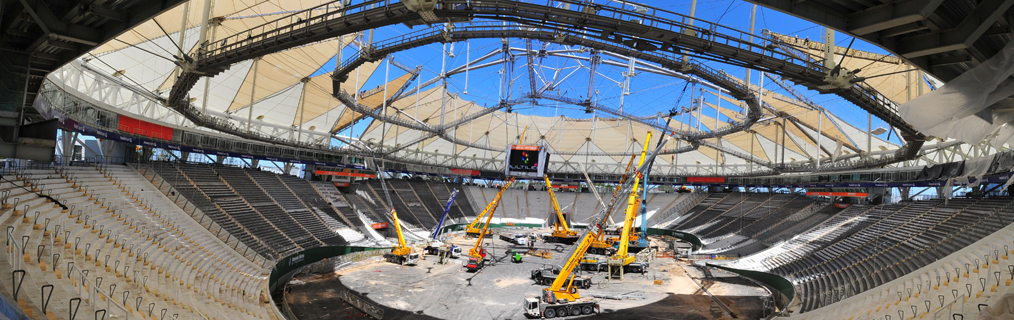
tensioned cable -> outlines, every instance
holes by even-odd
[[[130,31],[137,35],[144,39],[145,39],[145,41],[150,43],[154,43],[154,41],[149,38],[148,38],[139,32],[133,29]],[[156,46],[164,51],[165,51],[171,55],[175,55],[173,53],[160,46]]]
[[[127,45],[131,47],[133,47],[140,50],[171,62],[175,62],[175,60],[166,57],[158,54],[146,49],[142,48],[139,46],[124,41],[117,38],[112,39],[115,40]]]
[[[155,18],[151,18],[155,23],[161,30],[175,47],[178,49],[181,54],[185,55],[187,52],[183,50],[182,49],[180,45],[175,42],[172,38],[160,24]]]

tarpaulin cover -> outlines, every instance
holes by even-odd
[[[965,185],[969,185],[969,178],[974,178],[975,180],[971,186],[978,186],[995,158],[998,156],[996,155],[991,155],[965,161],[964,170],[961,174],[961,176],[955,179],[955,184]]]
[[[987,173],[987,174],[991,174],[1009,171],[1012,166],[1014,166],[1014,153],[1008,152],[1000,153],[996,155]]]
[[[963,173],[964,169],[965,162],[963,161],[948,163],[942,165],[943,167],[939,178],[944,179],[951,178],[959,176]]]
[[[934,165],[926,166],[918,175],[915,180],[919,181],[928,180],[936,180],[940,175],[943,170],[944,165],[940,164],[941,165]]]
[[[966,159],[963,173],[960,175],[965,176],[976,177],[977,179],[985,175],[993,162],[1000,155],[990,155],[986,156],[967,160]]]
[[[944,138],[952,138],[968,143],[977,143],[995,134],[1005,137],[1010,137],[1014,128],[1005,124],[1014,120],[1014,101],[1006,99],[1014,94],[1014,80],[1010,77],[1014,72],[1014,42],[1010,42],[997,54],[977,66],[957,77],[938,89],[902,104],[899,108],[899,115],[916,129],[928,135]]]

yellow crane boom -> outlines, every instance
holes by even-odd
[[[631,155],[627,166],[616,187],[612,196],[613,199],[618,195],[621,190],[622,186],[628,178],[627,172],[630,172],[630,167],[637,155],[636,153]],[[599,229],[595,236],[597,242],[602,242],[605,228],[604,227]],[[603,219],[603,223],[608,220],[613,208],[611,203],[607,210]]]
[[[515,181],[513,177],[506,181],[504,185],[488,206],[489,212],[484,224],[478,235],[476,242],[472,249],[470,249],[469,254],[470,257],[481,257],[482,249],[482,243],[487,232],[493,213],[498,205],[504,191]]]
[[[480,232],[479,226],[483,219],[487,214],[491,217],[496,208],[500,199],[505,191],[513,181],[512,177],[505,185],[500,188],[495,196],[492,201],[490,201],[483,211],[477,216],[475,220],[466,227],[466,235],[478,235]]]
[[[630,264],[634,260],[633,256],[628,255],[628,250],[630,238],[630,231],[635,213],[638,206],[637,200],[639,183],[641,178],[640,172],[635,176],[634,184],[631,192],[628,198],[628,205],[625,214],[624,224],[619,242],[619,247],[613,258],[610,262],[612,264],[614,260],[624,265]],[[649,130],[642,152],[638,167],[641,167],[644,163],[648,147],[651,137],[651,133]]]
[[[562,229],[564,234],[572,236],[576,236],[577,232],[570,229],[567,223],[565,218],[562,213],[558,202],[550,181],[547,174],[544,179],[548,193],[549,193],[552,205],[558,219],[558,222],[555,227],[558,233]]]
[[[400,221],[397,216],[396,209],[395,211],[392,207],[391,214],[395,230],[397,235],[398,241],[398,245],[393,248],[392,253],[400,256],[407,255],[412,250],[406,244],[402,230],[400,226]]]
[[[542,300],[547,303],[556,303],[561,300],[566,301],[575,301],[580,298],[577,288],[573,286],[573,271],[579,264],[585,253],[594,240],[594,236],[602,226],[604,217],[593,220],[589,228],[580,239],[574,251],[563,266],[558,276],[551,286],[543,289]],[[644,167],[644,155],[648,144],[646,141],[645,146],[645,150],[642,154],[642,159],[635,176],[639,176]],[[655,148],[654,154],[661,150],[664,144],[664,142]],[[665,138],[667,141],[671,135]],[[631,192],[631,194],[636,194],[636,192]]]

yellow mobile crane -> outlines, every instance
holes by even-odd
[[[414,265],[418,263],[419,257],[419,253],[413,253],[411,247],[407,246],[405,242],[404,237],[396,211],[392,208],[391,213],[392,219],[399,243],[393,248],[391,253],[385,253],[384,256],[387,261],[397,264],[406,265]]]
[[[594,299],[581,298],[574,281],[574,269],[579,265],[580,261],[593,241],[594,235],[598,233],[604,223],[605,216],[593,220],[574,248],[574,250],[559,272],[559,276],[555,279],[550,287],[544,289],[538,298],[525,297],[523,306],[527,315],[537,317],[553,318],[560,316],[591,314],[601,311],[599,305]],[[634,176],[639,176],[644,169],[651,162],[645,163],[644,156],[647,146],[646,141],[641,164]],[[660,143],[653,152],[652,158],[660,151],[665,143]],[[631,192],[632,196],[637,192]],[[668,136],[666,140],[672,137]]]
[[[560,207],[554,192],[550,181],[547,176],[544,176],[544,180],[557,218],[557,223],[555,224],[553,233],[545,239],[546,242],[553,243],[561,243],[569,245],[575,243],[578,239],[577,231],[571,230],[567,223],[565,218],[560,209]]]
[[[647,267],[647,263],[634,263],[635,256],[628,254],[628,250],[630,242],[631,229],[636,212],[639,207],[638,196],[638,189],[640,182],[642,173],[640,171],[634,178],[634,184],[631,191],[625,213],[624,224],[619,241],[617,251],[608,262],[611,275],[613,268],[619,269],[621,280],[623,271],[630,272],[643,272]],[[638,168],[643,166],[651,136],[651,132],[649,130],[642,152]]]
[[[477,271],[483,268],[486,260],[486,254],[482,247],[483,247],[483,241],[486,235],[491,235],[491,231],[488,230],[491,219],[495,210],[504,191],[515,181],[513,177],[506,181],[500,191],[490,204],[487,206],[488,214],[481,230],[476,231],[477,237],[476,242],[472,249],[469,250],[469,259],[466,265],[467,270],[471,272]],[[478,220],[472,224],[474,224],[479,221]]]

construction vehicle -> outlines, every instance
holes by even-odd
[[[643,273],[648,267],[647,263],[640,263],[634,262],[636,256],[629,254],[631,228],[636,210],[640,208],[638,199],[639,197],[638,192],[641,182],[642,175],[647,170],[642,170],[639,174],[634,177],[634,183],[629,196],[622,228],[617,251],[608,261],[608,267],[611,277],[615,274],[614,270],[618,271],[620,280],[625,272],[630,273],[632,272]],[[646,138],[642,152],[640,162],[638,168],[644,166],[645,159],[649,142],[651,137],[651,132],[649,131]],[[646,166],[650,168],[651,162]],[[645,175],[644,180],[648,179]]]
[[[646,233],[646,228],[642,228],[640,232],[636,232],[632,229],[628,237],[628,244],[627,253],[637,253],[647,248],[649,244],[646,237],[642,237],[641,235]],[[615,237],[610,237],[606,239],[612,243],[612,255],[619,251],[619,241],[622,234],[623,227],[621,227],[616,230],[620,234]],[[638,195],[633,202],[641,205],[639,206],[642,219],[642,226],[646,225],[646,220],[644,218],[646,210],[646,205],[643,200],[643,196]]]
[[[384,254],[384,258],[389,262],[401,265],[414,265],[418,263],[420,254],[412,252],[412,248],[406,245],[404,237],[396,211],[392,207],[391,215],[395,230],[397,235],[398,243],[392,250],[392,252]]]
[[[432,255],[437,255],[442,247],[445,252],[451,253],[456,246],[451,245],[447,245],[440,241],[438,239],[442,225],[459,191],[455,188],[452,192],[446,205],[443,213],[425,248],[425,253]]]
[[[432,234],[431,239],[436,240],[440,232],[440,229],[446,218],[452,205],[454,202],[459,191],[456,189],[454,189],[451,194],[447,203],[445,206],[445,209],[437,225]]]
[[[452,258],[456,258],[460,257],[461,250],[461,246],[451,245],[446,244],[441,246],[429,246],[425,248],[425,253],[429,255],[439,255],[439,252],[443,251],[448,253]]]
[[[476,272],[482,269],[485,265],[486,260],[485,253],[483,257],[470,257],[468,261],[465,266],[468,272]]]
[[[566,221],[566,219],[561,210],[550,181],[547,176],[544,176],[544,180],[546,184],[546,190],[548,191],[557,219],[552,234],[544,238],[545,242],[550,243],[560,243],[570,245],[576,242],[578,238],[577,231],[571,230]]]
[[[539,283],[547,283],[551,285],[544,289],[538,298],[525,297],[523,306],[527,315],[534,317],[554,318],[558,316],[585,315],[601,312],[598,302],[592,299],[582,298],[578,291],[579,287],[590,287],[590,281],[586,283],[582,278],[578,278],[576,284],[574,271],[580,259],[585,253],[592,241],[591,233],[597,230],[599,224],[593,223],[574,249],[573,253],[557,274],[554,269],[538,269],[533,271],[533,278]]]
[[[542,285],[550,285],[560,276],[554,273],[550,270],[543,270],[533,277],[536,283]],[[573,286],[580,289],[587,289],[591,288],[593,284],[590,276],[575,276],[573,279]]]
[[[605,214],[592,220],[588,228],[580,238],[569,257],[550,287],[544,289],[538,298],[524,297],[523,307],[528,316],[537,317],[554,318],[558,316],[591,314],[601,311],[598,302],[592,299],[582,298],[579,293],[578,289],[574,284],[574,272],[593,241],[594,235],[599,233],[605,222]],[[635,172],[635,176],[639,176],[646,166],[650,166],[654,158],[665,144],[660,142],[651,155],[651,160],[646,161],[642,155],[642,163]],[[615,196],[604,209],[606,213],[616,200]],[[664,139],[668,140],[672,138],[671,134]],[[631,193],[636,195],[636,190]]]
[[[579,265],[579,269],[585,271],[593,271],[591,272],[606,271],[607,269],[607,263],[603,262],[596,259],[582,259]]]
[[[515,263],[521,263],[522,261],[523,256],[520,252],[516,251],[514,251],[512,257],[512,262]]]
[[[493,213],[498,205],[503,194],[508,188],[513,181],[513,177],[509,182],[503,184],[503,185],[493,199],[481,213],[476,218],[476,219],[465,228],[467,237],[479,237],[480,233],[480,229],[479,227],[484,217],[492,217]],[[482,236],[492,236],[492,232],[487,230],[488,233]]]
[[[523,234],[519,234],[507,235],[502,234],[498,236],[502,240],[516,245],[527,246],[529,242],[529,237]]]
[[[476,243],[469,251],[469,260],[465,267],[470,272],[476,272],[484,267],[488,255],[483,246],[483,241],[486,235],[493,235],[489,230],[489,225],[491,221],[493,214],[499,204],[499,200],[503,193],[515,180],[513,177],[506,181],[492,202],[486,208],[489,212],[481,229],[477,229],[476,236]],[[472,223],[475,224],[478,220]]]

